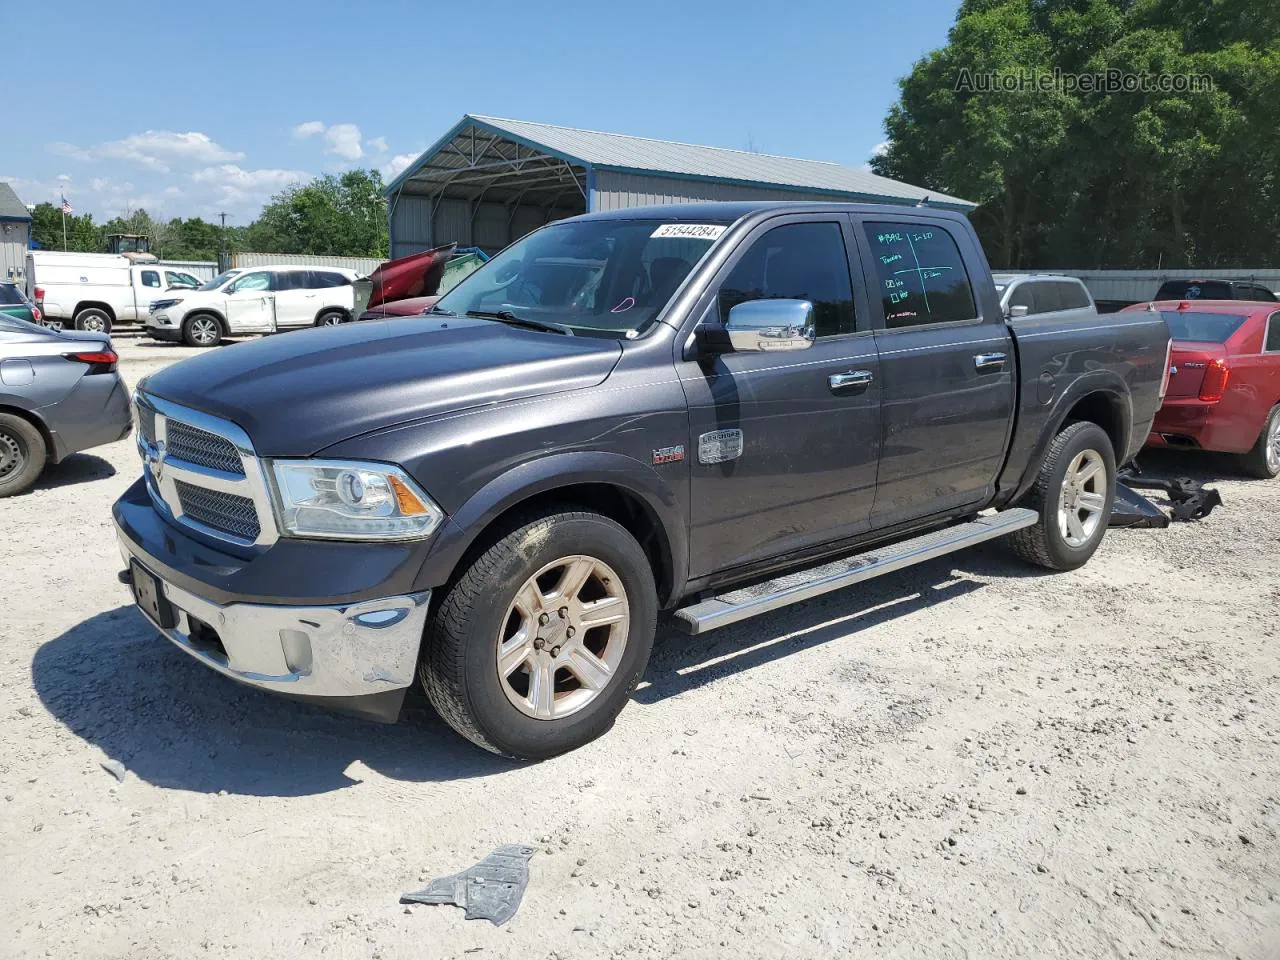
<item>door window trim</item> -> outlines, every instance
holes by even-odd
[[[1263,355],[1276,355],[1280,354],[1280,347],[1273,349],[1268,349],[1268,344],[1270,341],[1273,327],[1280,331],[1280,310],[1269,315],[1267,323],[1264,327],[1263,333],[1262,352]]]

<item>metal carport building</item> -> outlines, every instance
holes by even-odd
[[[25,258],[30,245],[32,216],[7,182],[0,182],[0,281],[13,281],[21,283],[25,272]]]
[[[546,222],[587,212],[686,201],[783,199],[914,204],[928,196],[931,205],[969,212],[976,204],[876,175],[865,169],[835,164],[467,114],[386,187],[392,259],[452,241],[494,252]]]

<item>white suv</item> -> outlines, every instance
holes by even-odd
[[[311,326],[332,325],[352,320],[355,303],[354,282],[361,276],[353,271],[335,268],[285,265],[233,269],[182,295],[153,301],[144,323],[144,332],[155,340],[182,341],[195,348],[216,346],[225,336],[268,333]]]

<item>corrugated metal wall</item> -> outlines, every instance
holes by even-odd
[[[189,261],[164,259],[159,261],[160,265],[174,268],[190,274],[198,279],[203,280],[213,279],[218,273],[218,265],[216,261]]]
[[[29,245],[29,234],[30,226],[27,221],[0,221],[0,281],[11,281],[21,283],[25,276],[25,260]]]
[[[348,269],[367,275],[371,273],[385,261],[377,258],[342,257],[244,252],[235,254],[232,258],[233,266],[237,268],[250,268],[274,265],[300,265]]]
[[[433,218],[431,197],[404,195],[393,199],[394,207],[391,216],[391,259],[401,257],[450,242],[456,242],[461,246],[477,246],[491,254],[496,252],[530,231],[548,222],[584,212],[583,207],[548,209],[542,206],[522,204],[513,209],[507,204],[483,201],[476,207],[464,199],[443,199],[436,204]]]
[[[847,202],[849,197],[839,195],[782,190],[765,186],[757,187],[608,171],[595,171],[591,211],[606,211],[647,205],[705,201],[798,200],[829,200]]]
[[[1062,270],[1044,271],[1077,277],[1082,280],[1096,300],[1105,301],[1140,302],[1150,300],[1166,280],[1187,279],[1239,279],[1253,281],[1280,293],[1280,269],[1262,269],[1213,270],[1179,269],[1153,270]],[[998,271],[994,272],[1028,273],[1029,271]]]

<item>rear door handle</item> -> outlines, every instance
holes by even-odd
[[[974,361],[977,371],[982,373],[1002,370],[1006,364],[1008,356],[1004,353],[990,353],[988,354],[979,354],[974,356]]]
[[[829,385],[831,392],[836,394],[847,393],[855,393],[864,391],[874,382],[874,374],[867,370],[854,370],[846,373],[829,376]]]

